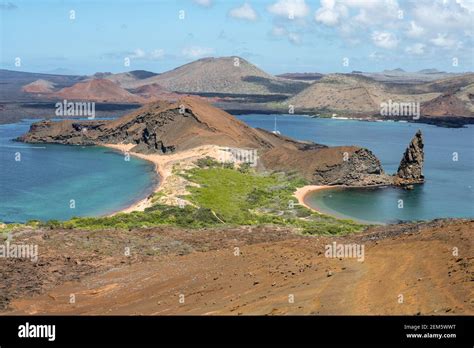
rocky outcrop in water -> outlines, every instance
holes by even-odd
[[[380,162],[371,151],[363,148],[359,148],[350,155],[347,153],[343,154],[341,165],[335,167],[329,168],[325,171],[321,170],[315,172],[316,183],[317,182],[321,184],[342,185],[358,185],[362,186],[369,185],[375,185],[384,183],[386,180],[383,169]]]
[[[424,149],[423,137],[420,129],[412,139],[403,156],[396,174],[396,183],[400,185],[406,185],[424,182],[424,176],[422,172],[423,168],[424,160]]]
[[[392,176],[385,174],[381,164],[377,158],[370,150],[354,146],[340,146],[336,147],[326,147],[322,149],[311,149],[295,151],[277,148],[269,150],[262,156],[262,160],[266,167],[276,170],[291,171],[296,170],[306,178],[311,183],[317,185],[336,185],[359,186],[391,185],[394,182]]]

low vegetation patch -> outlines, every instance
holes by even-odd
[[[257,173],[249,166],[245,164],[235,168],[231,163],[220,163],[211,158],[197,160],[195,168],[174,173],[197,185],[187,187],[189,195],[181,197],[191,203],[180,207],[156,203],[143,212],[121,213],[108,217],[79,217],[63,222],[53,220],[45,223],[36,223],[43,227],[79,229],[126,229],[143,228],[164,225],[192,228],[213,227],[227,225],[258,225],[269,224],[294,227],[307,234],[339,234],[361,231],[364,226],[349,220],[341,220],[314,212],[298,204],[293,194],[297,188],[306,185],[306,181],[294,173]]]
[[[265,174],[257,173],[245,165],[235,169],[226,164],[221,164],[217,162],[210,162],[207,166],[202,165],[181,174],[189,181],[199,185],[186,188],[191,194],[185,198],[195,205],[203,208],[207,208],[214,212],[219,219],[228,224],[247,225],[272,224],[286,226],[293,226],[301,229],[303,233],[316,234],[336,234],[360,231],[364,226],[349,220],[341,220],[314,212],[299,204],[293,195],[297,188],[307,185],[307,182],[295,173],[273,173]]]

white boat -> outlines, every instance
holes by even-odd
[[[271,132],[274,134],[280,135],[281,134],[280,131],[277,130],[276,117],[275,115],[274,122],[274,130]]]

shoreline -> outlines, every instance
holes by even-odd
[[[342,185],[336,185],[332,186],[328,185],[307,185],[297,189],[294,193],[294,195],[297,199],[299,204],[307,208],[320,214],[329,215],[331,215],[312,207],[306,203],[306,199],[308,195],[316,191],[345,187]]]
[[[451,116],[421,117],[417,121],[407,117],[406,119],[395,117],[390,118],[384,117],[379,117],[367,118],[363,116],[358,117],[350,114],[346,116],[342,114],[336,117],[343,117],[343,119],[359,121],[374,122],[382,122],[389,121],[398,122],[403,121],[409,123],[418,123],[443,128],[464,128],[474,125],[474,118],[466,116]],[[243,108],[231,108],[224,106],[220,106],[218,102],[216,107],[220,107],[227,112],[235,116],[243,116],[252,114],[263,115],[270,115],[274,114],[281,115],[287,115],[287,109],[267,109],[251,108],[247,109]],[[118,106],[120,111],[124,106],[126,110],[132,111],[142,106],[142,104],[120,103],[95,103],[111,107],[112,109],[101,112],[106,113],[117,109],[113,106]],[[4,125],[20,123],[26,120],[33,120],[35,123],[43,120],[51,120],[52,118],[41,117],[37,118],[14,117],[6,120],[0,120],[0,125]],[[337,118],[316,116],[317,111],[313,109],[303,109],[293,116],[306,116],[314,118],[320,118],[333,119],[337,120]],[[31,100],[30,102],[26,101],[35,105],[43,104],[47,106],[52,102],[46,101]],[[111,116],[106,115],[96,117],[98,120],[102,119],[106,119]],[[12,101],[7,104],[21,104],[25,102],[16,101]],[[42,106],[37,108],[41,110]]]
[[[372,117],[348,115],[346,116],[342,115],[331,117],[318,116],[314,110],[300,110],[300,113],[292,115],[297,117],[302,116],[318,119],[325,119],[339,121],[356,121],[373,123],[371,122],[390,122],[399,123],[422,124],[442,128],[450,128],[454,129],[461,128],[465,128],[474,125],[474,120],[472,120],[468,117],[462,116],[452,116],[432,117],[421,117],[418,119],[394,117]],[[253,114],[262,115],[287,115],[287,111],[275,110],[275,112],[261,112],[258,110],[254,110],[247,112],[239,112],[243,110],[237,110],[238,112],[233,113],[233,110],[225,110],[233,115],[240,116],[244,116]]]
[[[326,185],[308,185],[297,189],[294,194],[297,199],[299,204],[311,210],[320,214],[327,215],[337,219],[349,219],[363,224],[372,225],[385,225],[388,223],[382,222],[377,222],[360,219],[342,214],[337,212],[331,213],[324,211],[316,209],[318,208],[313,207],[306,203],[306,200],[309,195],[314,192],[323,190],[334,189],[362,188],[371,188],[384,187],[387,185],[376,185],[361,187],[363,186],[357,186],[333,185],[334,186]]]
[[[123,154],[127,152],[132,156],[148,161],[154,164],[155,175],[157,175],[158,182],[153,188],[151,194],[144,198],[137,201],[126,207],[107,214],[104,216],[113,216],[119,213],[129,213],[137,211],[143,211],[147,208],[151,207],[153,203],[150,197],[154,194],[162,190],[166,181],[172,173],[170,171],[163,170],[160,166],[165,166],[170,164],[174,158],[173,154],[169,155],[160,155],[156,154],[148,155],[130,151],[135,145],[131,144],[101,144],[101,146],[121,152]],[[307,196],[315,191],[331,189],[342,188],[347,187],[343,185],[307,185],[297,189],[294,193],[294,195],[297,199],[299,204],[307,208],[320,214],[329,215],[336,218],[342,218],[334,214],[328,214],[327,212],[321,211],[307,204],[306,201]],[[182,152],[180,157],[187,158],[190,151],[191,152],[202,152],[206,149],[202,147]],[[207,154],[202,153],[199,157],[205,156]]]
[[[123,154],[128,152],[130,156],[132,156],[151,162],[154,166],[154,171],[156,178],[158,181],[153,187],[150,194],[146,197],[137,201],[126,207],[106,214],[103,216],[113,216],[119,213],[130,213],[136,211],[143,211],[152,205],[150,197],[151,196],[159,191],[165,178],[164,172],[160,169],[159,164],[147,155],[129,151],[135,145],[131,144],[101,144],[101,146],[115,150]]]
[[[215,158],[219,158],[222,150],[218,145],[206,145],[170,154],[146,154],[130,151],[135,145],[133,144],[99,144],[97,145],[119,151],[123,154],[127,153],[130,155],[153,163],[155,167],[155,172],[158,177],[158,182],[153,189],[152,193],[145,198],[139,200],[129,206],[107,214],[103,216],[113,216],[119,213],[129,213],[137,211],[143,211],[147,208],[151,207],[155,203],[152,200],[153,195],[159,192],[163,192],[162,203],[172,205],[176,205],[183,204],[187,205],[192,204],[179,197],[188,194],[186,187],[193,184],[187,181],[183,178],[174,174],[175,167],[179,167],[185,169],[193,167],[196,160],[208,156]]]
[[[106,216],[113,216],[119,213],[129,213],[137,211],[143,211],[153,205],[152,196],[161,191],[167,186],[173,189],[167,196],[171,201],[171,204],[177,205],[179,203],[178,199],[186,204],[191,204],[185,200],[175,197],[185,191],[186,182],[180,182],[168,185],[169,178],[172,176],[173,167],[176,162],[183,162],[184,165],[189,164],[199,158],[211,155],[211,157],[217,158],[216,155],[220,151],[220,147],[213,145],[208,145],[172,154],[145,154],[129,151],[136,145],[132,144],[101,144],[101,146],[121,152],[122,154],[127,153],[132,156],[145,160],[154,164],[154,171],[158,181],[152,189],[151,193],[144,198],[140,199],[124,208],[103,215]],[[311,193],[322,190],[348,188],[348,186],[342,185],[307,185],[297,189],[293,195],[297,200],[299,204],[312,211],[339,219],[349,218],[357,222],[357,219],[323,211],[311,206],[306,202],[307,198]]]

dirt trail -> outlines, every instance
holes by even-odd
[[[102,267],[91,274],[80,275],[76,280],[47,285],[35,296],[18,293],[11,299],[6,314],[135,314],[158,315],[187,314],[390,314],[474,314],[472,231],[474,227],[474,221],[446,220],[422,224],[375,227],[362,234],[343,237],[302,237],[288,230],[271,228],[241,228],[221,230],[186,231],[175,229],[159,229],[136,232],[132,243],[138,243],[133,251],[140,254],[125,261],[123,257],[111,256],[116,261],[113,267],[108,257],[109,268]],[[361,262],[354,258],[325,258],[325,246],[335,241],[339,243],[357,243],[365,246],[365,260]],[[153,245],[163,251],[158,254],[144,257],[137,246],[146,234],[149,246]],[[459,256],[452,256],[453,247],[459,248]],[[119,245],[131,235],[117,238]],[[75,294],[75,304],[70,303],[70,295]],[[110,240],[109,251],[117,245]],[[81,243],[85,238],[76,238],[74,243]],[[241,254],[236,256],[236,246]],[[149,239],[159,236],[157,240]]]

